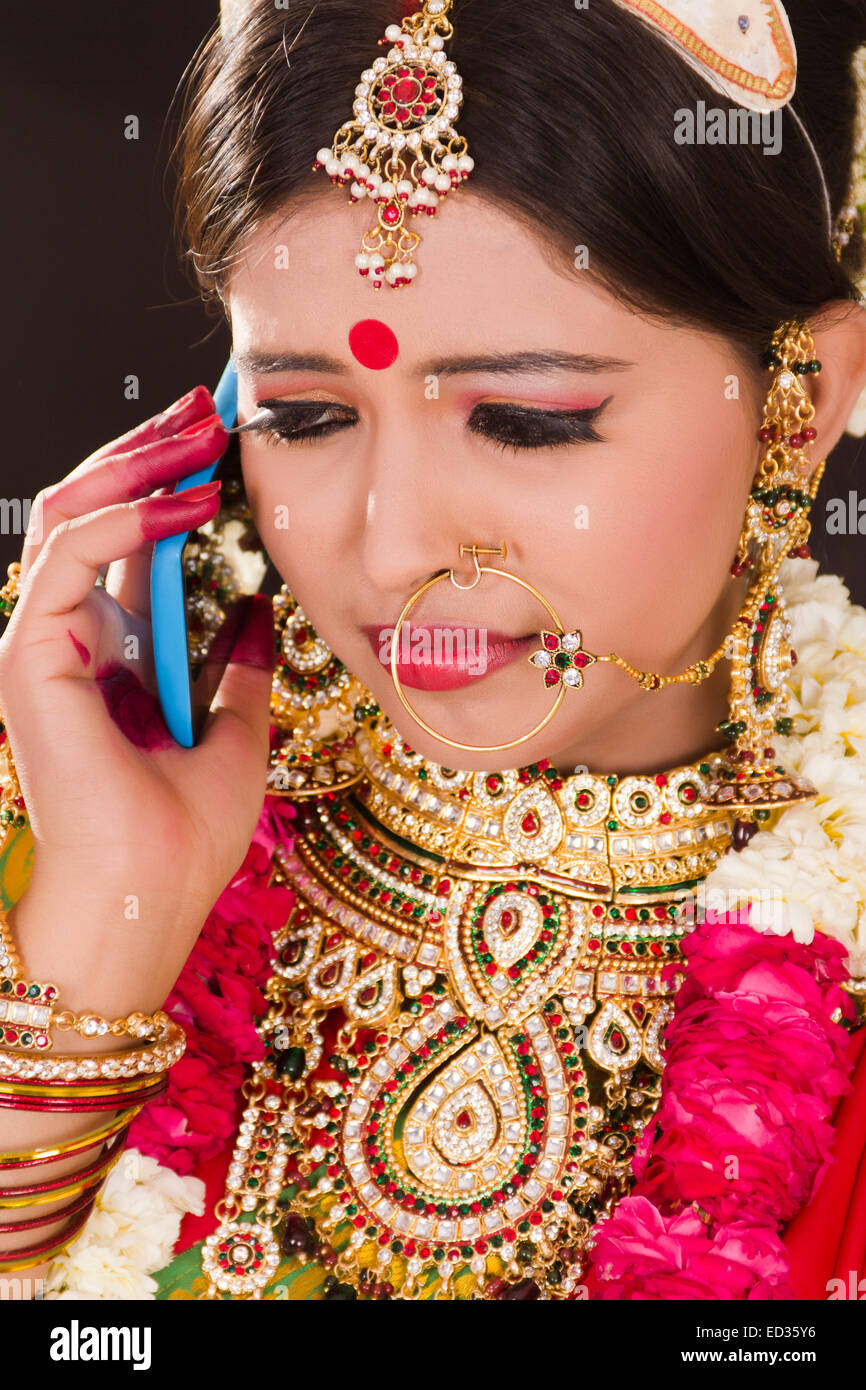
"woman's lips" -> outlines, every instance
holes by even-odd
[[[536,637],[515,638],[496,630],[456,624],[406,624],[401,630],[396,668],[401,683],[410,688],[432,691],[445,691],[465,687],[525,656]],[[361,629],[367,637],[375,656],[389,674],[393,626],[366,625]]]

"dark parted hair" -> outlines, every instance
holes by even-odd
[[[476,166],[464,188],[490,199],[526,223],[571,264],[576,246],[588,247],[588,271],[623,302],[639,310],[721,334],[748,352],[761,350],[781,320],[808,317],[828,300],[854,298],[865,252],[859,230],[837,262],[829,242],[819,170],[803,134],[788,110],[782,113],[782,148],[775,156],[756,144],[704,145],[675,143],[677,110],[731,106],[639,18],[607,0],[590,0],[583,10],[568,0],[455,0],[448,52],[463,77],[465,102],[457,130],[466,137]],[[228,42],[216,30],[205,42],[185,78],[177,150],[179,223],[185,249],[205,295],[218,295],[245,237],[274,211],[317,195],[348,200],[348,188],[332,189],[324,172],[311,172],[315,154],[350,116],[359,75],[384,48],[376,46],[387,25],[401,20],[401,0],[313,0],[284,10],[269,0],[246,0],[241,23]],[[835,218],[848,201],[857,111],[852,56],[866,40],[866,0],[786,0],[800,60],[794,106],[820,157]]]

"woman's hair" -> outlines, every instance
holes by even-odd
[[[455,0],[448,51],[463,78],[465,100],[458,130],[466,138],[476,166],[464,189],[494,201],[529,225],[569,265],[578,246],[588,248],[588,272],[629,306],[722,334],[748,351],[760,349],[783,319],[807,318],[828,300],[854,297],[865,248],[858,230],[838,263],[830,246],[820,174],[804,133],[787,109],[780,114],[782,141],[779,153],[765,153],[763,144],[680,144],[675,141],[676,111],[731,107],[669,45],[634,16],[607,0],[590,0],[585,9],[564,0]],[[349,200],[311,166],[317,152],[350,116],[355,87],[387,25],[401,20],[401,0],[313,0],[288,12],[267,0],[246,0],[245,17],[229,43],[216,31],[206,42],[187,80],[178,151],[181,231],[203,290],[220,293],[247,235],[273,213],[314,196]],[[794,107],[820,158],[835,218],[849,200],[857,98],[851,58],[866,38],[866,0],[786,0],[800,59]]]

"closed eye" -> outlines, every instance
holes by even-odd
[[[255,415],[244,425],[238,428],[237,433],[247,432],[261,434],[268,442],[293,444],[313,441],[355,424],[358,419],[357,410],[334,402],[310,401],[290,402],[275,400],[260,403]]]
[[[472,432],[480,434],[497,447],[529,450],[565,446],[585,442],[602,442],[602,436],[592,427],[612,398],[608,398],[597,406],[565,410],[545,410],[509,403],[481,403],[472,409],[467,426]]]
[[[538,409],[507,402],[483,402],[473,408],[467,421],[469,431],[481,436],[498,448],[512,448],[523,451],[603,441],[594,425],[610,401],[609,397],[597,406],[565,410]],[[237,433],[257,433],[270,442],[280,444],[310,443],[358,424],[359,418],[356,408],[335,402],[271,400],[260,403],[255,415],[244,425],[237,428]]]

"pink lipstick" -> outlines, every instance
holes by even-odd
[[[400,631],[397,656],[397,673],[402,684],[409,688],[432,691],[447,691],[466,687],[525,656],[537,634],[516,638],[497,630],[456,623],[407,624]],[[386,625],[364,625],[362,629],[377,659],[389,672],[394,627]]]

